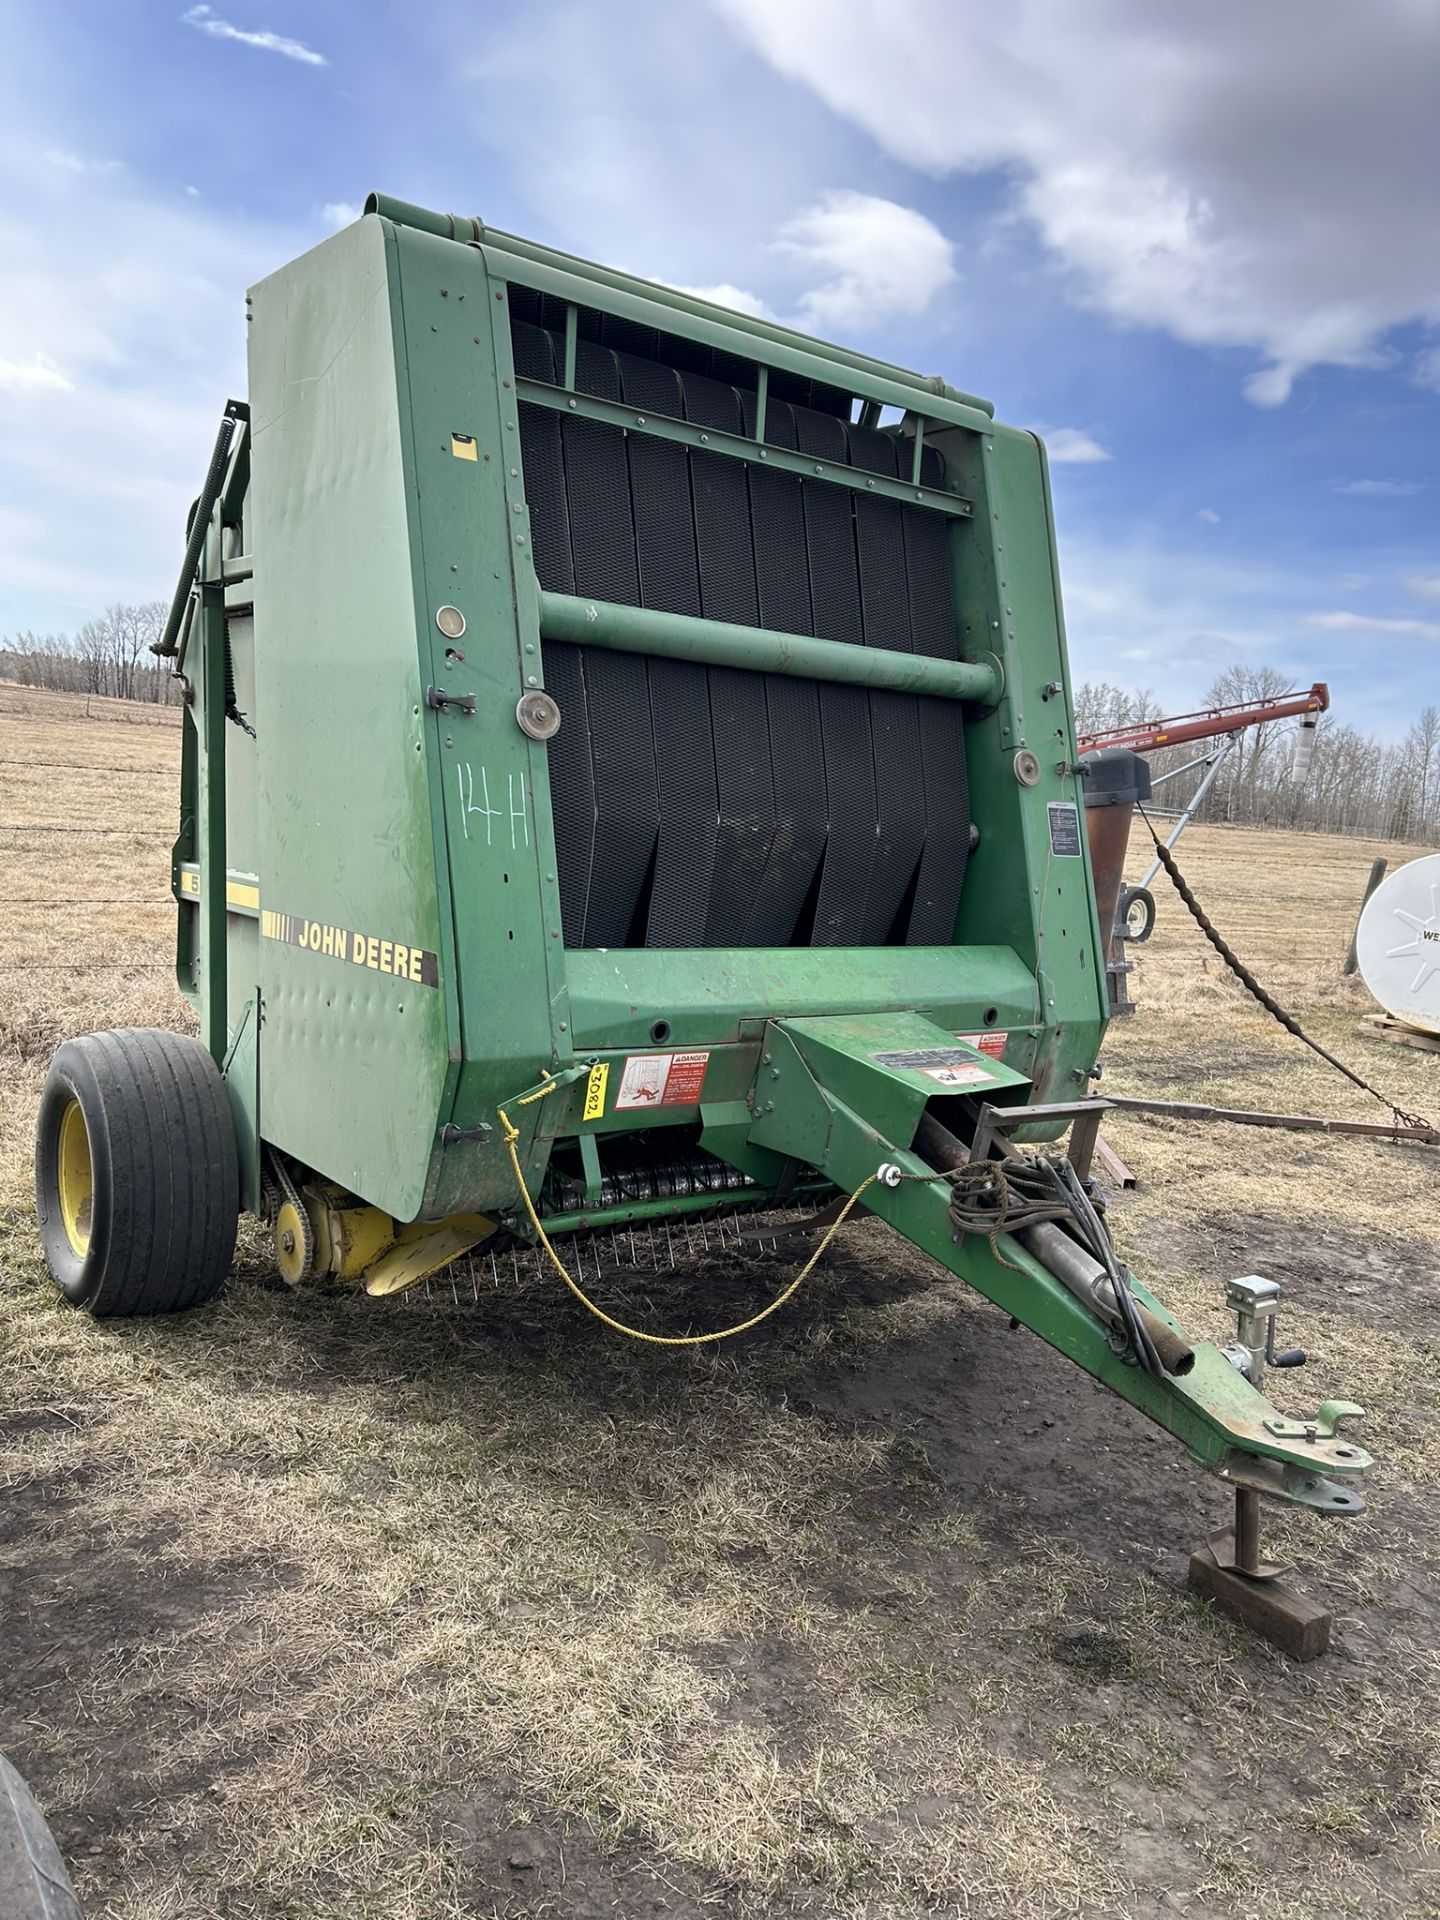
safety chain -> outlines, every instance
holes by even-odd
[[[1298,1021],[1271,996],[1218,933],[1181,874],[1169,848],[1165,846],[1143,806],[1138,808],[1154,840],[1157,857],[1205,938],[1244,987],[1277,1022],[1359,1088],[1381,1103],[1391,1114],[1397,1129],[1434,1129],[1433,1122],[1404,1109],[1306,1033]]]

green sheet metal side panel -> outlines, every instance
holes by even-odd
[[[1106,1024],[1105,977],[1085,835],[1083,783],[1072,770],[1077,759],[1044,452],[1034,435],[997,426],[989,435],[950,433],[938,436],[953,483],[975,500],[975,518],[954,528],[956,595],[964,652],[995,651],[1005,665],[1006,691],[998,708],[973,720],[967,729],[972,812],[981,834],[967,873],[957,935],[963,945],[1007,944],[1038,977],[1045,1034],[1032,1067],[1036,1102],[1073,1097],[1083,1092]],[[1033,785],[1017,775],[1017,754],[1033,755]]]
[[[757,1018],[829,1013],[839,1008],[856,1013],[918,1009],[953,1032],[1001,1029],[1016,1040],[1037,1021],[1037,999],[1034,978],[1009,948],[904,947],[900,948],[576,951],[567,955],[576,1047],[651,1047],[650,1024],[660,1015],[670,1027],[667,1043],[683,1048],[736,1040]]]
[[[453,904],[463,1057],[452,1121],[463,1133],[488,1126],[489,1134],[454,1141],[436,1158],[423,1198],[426,1218],[493,1206],[515,1198],[513,1176],[497,1122],[497,1107],[572,1057],[546,749],[520,731],[515,708],[526,687],[544,685],[529,525],[519,453],[519,421],[504,287],[490,281],[481,254],[402,228],[393,235],[403,307],[416,569],[414,613],[431,683],[458,697],[474,696],[473,714],[454,707],[425,715],[437,833],[443,832]],[[525,1137],[520,1154],[533,1185],[543,1175],[548,1149],[535,1146],[540,1108],[508,1108]],[[438,609],[448,604],[464,615],[466,632],[452,645],[437,624]]]
[[[264,1139],[404,1220],[418,1213],[439,1124],[448,1115],[452,1043],[458,1056],[451,927],[437,866],[424,703],[426,670],[417,636],[392,260],[383,223],[362,221],[259,284],[251,295],[250,383],[254,439],[250,539],[255,559],[255,638],[261,928],[258,969],[263,1005],[258,1062]]]

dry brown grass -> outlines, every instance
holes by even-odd
[[[28,1190],[32,1103],[54,1038],[116,1021],[185,1021],[169,978],[168,845],[174,732],[141,733],[0,687],[0,762],[2,822],[78,823],[68,760],[128,769],[84,788],[86,817],[125,835],[0,834],[6,897],[51,902],[5,915],[0,980],[0,1428],[6,1443],[0,1562],[7,1583],[3,1742],[41,1791],[93,1914],[128,1920],[642,1914],[985,1915],[1419,1915],[1440,1913],[1433,1865],[1439,1480],[1432,1287],[1440,1273],[1435,1159],[1395,1148],[1122,1120],[1110,1131],[1143,1180],[1120,1219],[1134,1261],[1200,1330],[1223,1332],[1223,1276],[1287,1261],[1296,1296],[1283,1332],[1316,1348],[1310,1372],[1280,1378],[1282,1398],[1344,1390],[1368,1401],[1382,1467],[1368,1518],[1324,1531],[1299,1517],[1275,1531],[1338,1605],[1337,1653],[1297,1670],[1184,1597],[1184,1551],[1223,1511],[1220,1495],[1129,1413],[869,1223],[850,1232],[823,1279],[779,1324],[720,1353],[670,1354],[609,1343],[543,1281],[514,1285],[449,1327],[425,1310],[273,1289],[252,1257],[216,1306],[171,1324],[96,1325],[55,1302],[36,1253]],[[1420,1109],[1440,1107],[1440,1062],[1358,1038],[1362,991],[1335,980],[1369,845],[1215,831],[1186,837],[1181,859],[1227,934],[1316,1030]],[[1143,1010],[1107,1043],[1105,1087],[1355,1114],[1366,1104],[1248,1007],[1165,898],[1135,989]],[[708,1317],[702,1275],[679,1280],[676,1313]]]

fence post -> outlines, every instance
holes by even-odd
[[[1342,970],[1343,975],[1348,977],[1356,972],[1358,963],[1356,949],[1360,922],[1365,906],[1385,875],[1388,863],[1384,857],[1375,857],[1372,861],[1370,873],[1362,898]]]

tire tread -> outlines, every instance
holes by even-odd
[[[79,1289],[64,1289],[95,1316],[152,1315],[187,1309],[211,1299],[224,1281],[233,1257],[239,1210],[239,1168],[233,1120],[223,1078],[200,1041],[162,1029],[121,1028],[68,1041],[56,1052],[41,1109],[42,1142],[55,1083],[61,1098],[79,1097],[89,1128],[98,1207],[103,1190],[108,1199],[108,1229],[94,1275]]]

